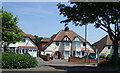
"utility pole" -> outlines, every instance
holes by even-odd
[[[86,41],[87,37],[87,25],[85,25],[85,61],[86,63],[87,54],[86,50],[87,52],[86,47],[87,39]]]

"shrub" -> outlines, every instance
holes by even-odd
[[[117,61],[117,65],[115,65],[113,60],[111,59],[105,62],[99,64],[99,66],[109,66],[114,67],[115,66],[120,67],[120,57]]]
[[[106,60],[110,61],[109,60],[111,59],[111,55],[109,55],[111,54],[107,55]]]
[[[105,54],[103,52],[100,56],[100,58],[104,58],[105,60]]]
[[[33,57],[26,54],[22,54],[8,53],[2,53],[2,68],[28,68],[37,66],[37,63],[36,58]]]

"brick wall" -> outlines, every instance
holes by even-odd
[[[86,58],[87,59],[83,58],[71,57],[69,57],[68,62],[84,62],[93,63],[97,63],[97,60]],[[100,62],[105,62],[107,60],[105,59],[101,59]]]
[[[41,55],[40,57],[45,61],[49,61],[50,59],[50,55]]]

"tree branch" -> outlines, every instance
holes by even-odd
[[[106,32],[108,33],[108,31],[102,27],[98,27],[100,28]]]

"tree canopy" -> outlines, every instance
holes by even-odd
[[[120,2],[113,2],[115,3],[111,2],[100,3],[92,2],[70,2],[70,4],[69,5],[61,4],[62,3],[57,4],[60,14],[60,15],[64,15],[62,16],[66,17],[66,19],[61,21],[61,23],[65,23],[67,24],[71,22],[77,26],[81,26],[89,24],[95,24],[93,25],[97,28],[100,28],[109,34],[110,38],[111,39],[113,43],[114,53],[114,57],[117,58],[118,56],[118,42],[120,39]]]
[[[60,3],[57,5],[60,12],[60,15],[62,15],[68,19],[66,19],[61,21],[61,23],[66,23],[73,22],[73,25],[74,23],[77,27],[78,25],[80,26],[88,24],[94,23],[96,28],[100,28],[105,31],[109,33],[109,34],[113,36],[111,39],[112,40],[113,40],[115,31],[118,30],[116,31],[120,33],[118,24],[120,21],[120,3],[115,2],[117,3],[86,3],[80,2],[82,3],[78,2],[71,2],[71,5],[60,4]],[[116,29],[116,30],[114,28],[113,30],[111,26],[114,26],[115,24],[117,28]]]
[[[9,43],[7,44],[11,43],[15,43],[19,41],[20,41],[21,37],[22,39],[24,34],[22,32],[21,34],[22,30],[18,28],[17,23],[18,17],[14,17],[14,15],[12,13],[5,11],[2,10],[0,14],[1,16],[2,14],[1,18],[2,16],[2,41]]]

